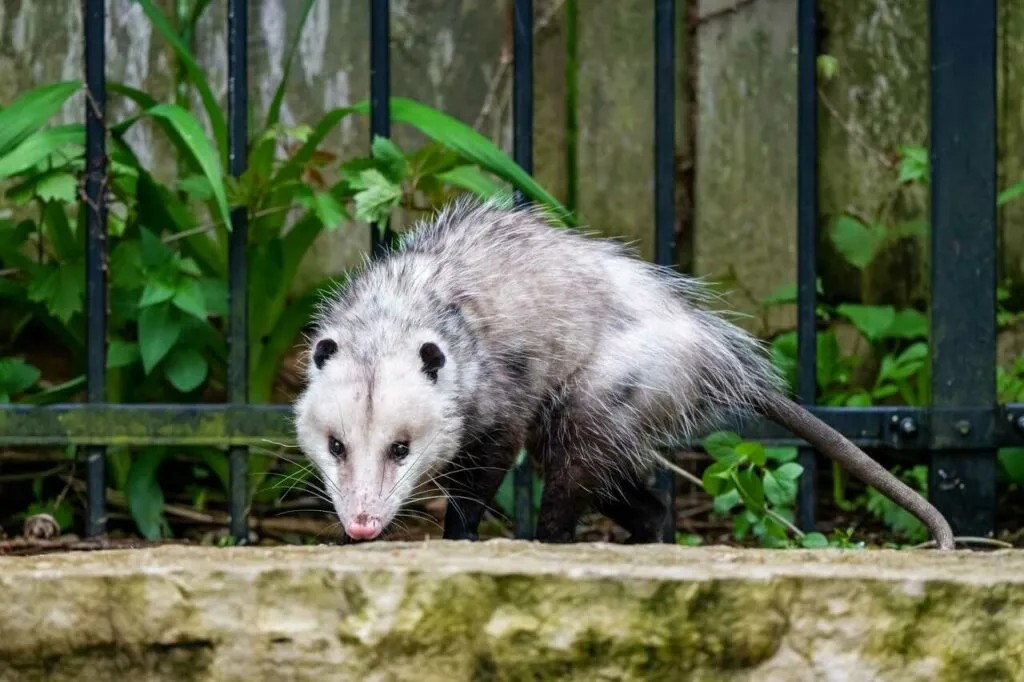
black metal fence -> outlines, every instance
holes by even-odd
[[[930,462],[930,496],[959,534],[984,535],[994,528],[996,448],[1024,444],[1024,404],[998,405],[995,390],[996,226],[996,3],[930,0],[932,214],[931,336],[932,405],[927,407],[809,408],[863,448],[900,450]],[[87,329],[87,403],[48,406],[6,406],[0,409],[0,445],[82,446],[87,464],[88,535],[105,532],[105,446],[113,443],[207,445],[229,447],[231,533],[242,542],[247,535],[247,448],[266,439],[290,439],[290,421],[287,406],[248,405],[246,217],[244,210],[233,211],[229,255],[229,403],[220,405],[118,405],[105,403],[106,313],[107,308],[104,0],[83,0],[85,39],[87,170],[85,189],[87,242],[86,291]],[[818,20],[815,0],[798,0],[798,322],[799,396],[810,405],[815,397],[816,238],[818,225],[817,102],[816,64]],[[674,258],[674,198],[675,0],[654,0],[655,261],[671,265]],[[247,159],[247,0],[228,0],[229,173],[237,177],[245,170]],[[514,159],[528,172],[532,172],[533,123],[532,0],[514,0],[514,68],[513,97]],[[371,0],[371,134],[389,136],[388,0]],[[799,525],[809,529],[814,521],[816,453],[803,447],[799,458],[805,469],[798,493]],[[528,460],[515,473],[516,535],[531,535],[532,487]],[[787,444],[802,444],[777,426],[762,420],[743,430],[746,437]],[[671,501],[673,478],[662,471],[656,480],[659,492]],[[377,254],[381,244],[373,228],[370,248]],[[674,530],[669,523],[664,538],[671,541]]]

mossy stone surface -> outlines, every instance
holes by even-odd
[[[391,543],[353,547],[259,548],[163,548],[0,559],[0,680],[130,679],[135,680],[414,680],[418,682],[472,680],[1006,680],[1024,677],[1024,552],[958,553],[871,551],[762,551],[664,546],[630,547],[602,545],[547,546],[513,541],[458,543],[436,541],[416,544]]]

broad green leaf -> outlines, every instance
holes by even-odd
[[[45,234],[49,238],[59,261],[68,262],[84,255],[84,229],[78,233],[78,240],[70,227],[64,204],[49,202],[42,207],[42,215]]]
[[[871,391],[871,398],[876,401],[879,401],[897,394],[900,392],[898,386],[891,384],[883,384]]]
[[[77,179],[69,173],[61,173],[46,174],[37,182],[35,188],[36,196],[45,201],[56,201],[66,203],[73,203],[77,198]]]
[[[795,498],[797,487],[795,481],[776,476],[772,471],[769,470],[764,472],[764,479],[763,484],[765,496],[772,505],[779,506],[786,506],[792,503]]]
[[[166,454],[162,448],[147,448],[133,458],[128,472],[125,490],[130,512],[140,533],[148,540],[153,541],[161,539],[166,522],[163,516],[164,495],[157,479],[157,472]]]
[[[28,171],[52,155],[69,147],[84,147],[84,126],[80,124],[70,124],[38,130],[5,155],[0,156],[0,180]]]
[[[0,391],[10,396],[23,392],[35,384],[41,376],[40,370],[18,358],[8,357],[10,358],[0,358]]]
[[[762,486],[762,482],[755,471],[751,469],[741,469],[734,471],[733,475],[735,484],[741,498],[746,506],[755,512],[760,513],[764,511],[765,494]]]
[[[797,480],[804,470],[800,464],[794,462],[790,462],[781,466],[774,471],[776,478],[793,481]]]
[[[892,325],[897,317],[893,306],[880,306],[844,303],[836,307],[837,313],[848,319],[871,341],[875,341],[881,338]]]
[[[187,46],[181,39],[178,33],[151,0],[135,0],[144,10],[154,27],[170,44],[178,56],[198,91],[211,124],[217,149],[221,151],[219,157],[226,160],[227,150],[227,127],[225,117],[211,88],[201,69]],[[166,104],[161,106],[175,106]]]
[[[202,292],[203,300],[210,314],[223,317],[228,315],[228,293],[227,284],[223,279],[215,278],[204,278],[198,281]]]
[[[158,279],[150,279],[145,285],[138,304],[140,308],[159,304],[171,299],[175,294],[175,289],[173,285],[163,282]]]
[[[827,82],[834,78],[838,71],[839,65],[838,61],[834,56],[826,54],[822,54],[817,56],[816,63],[817,71],[823,82]]]
[[[800,539],[800,543],[803,548],[814,549],[819,549],[828,547],[829,545],[828,539],[823,534],[816,532],[806,534],[803,538]]]
[[[903,351],[897,358],[897,362],[901,364],[907,362],[916,360],[923,361],[927,359],[928,355],[928,347],[927,343],[919,342],[913,344]]]
[[[81,88],[81,82],[76,80],[41,86],[19,96],[5,108],[0,111],[0,159],[4,158],[61,109],[66,101]]]
[[[737,490],[734,488],[725,493],[714,497],[713,504],[713,511],[717,514],[725,514],[732,510],[736,505],[740,503],[740,498]]]
[[[1002,206],[1019,197],[1024,193],[1024,178],[1022,180],[1000,192],[997,198],[997,205]]]
[[[230,216],[219,158],[214,148],[210,144],[198,122],[190,112],[174,104],[166,103],[149,109],[147,114],[168,121],[178,132],[208,181],[217,207],[226,229],[230,229]],[[147,2],[150,0],[135,0],[139,2]]]
[[[884,333],[885,338],[919,339],[927,338],[929,322],[928,317],[915,309],[907,308],[896,312],[894,321]]]
[[[706,491],[713,496],[717,496],[727,491],[731,486],[730,472],[732,469],[732,465],[724,462],[715,462],[708,467],[704,472],[702,476],[702,482]]]
[[[305,186],[296,196],[296,202],[313,211],[317,218],[327,230],[333,230],[340,226],[346,219],[351,219],[344,206],[328,191],[316,192]]]
[[[506,188],[489,177],[473,165],[460,165],[437,175],[437,179],[446,184],[471,192],[484,199],[494,197],[506,191]]]
[[[180,336],[182,328],[180,319],[174,308],[166,304],[145,308],[140,311],[138,324],[140,353],[142,358],[144,370],[148,374],[167,354],[174,345]]]
[[[702,440],[702,444],[707,453],[713,458],[717,460],[733,454],[736,447],[743,441],[738,435],[732,432],[720,431],[710,434]]]
[[[768,459],[780,463],[785,463],[790,462],[797,458],[798,454],[797,448],[788,446],[780,446],[778,447],[766,447],[765,451]]]
[[[846,406],[851,407],[870,407],[872,403],[871,395],[862,389],[859,389],[846,399]]]
[[[84,292],[85,268],[81,262],[47,266],[37,269],[28,286],[28,298],[45,306],[49,313],[66,324],[75,313],[82,311]]]
[[[923,184],[928,184],[930,180],[930,165],[927,151],[924,147],[900,145],[899,150],[902,157],[899,166],[899,182],[919,182]]]
[[[165,369],[165,374],[172,385],[181,392],[188,393],[200,386],[206,378],[208,371],[208,364],[202,354],[194,348],[179,348],[170,356]]]
[[[566,224],[574,226],[576,221],[570,212],[506,154],[487,138],[466,124],[437,110],[413,100],[393,96],[390,100],[390,111],[392,120],[414,126],[422,133],[452,149],[468,160],[519,188],[525,196],[548,207]],[[354,106],[361,113],[369,113],[369,102],[363,101]]]
[[[107,350],[107,367],[110,369],[115,369],[131,365],[140,357],[138,344],[115,338],[111,340]]]
[[[178,189],[186,193],[192,198],[199,201],[206,201],[212,199],[214,196],[212,188],[208,179],[202,175],[188,175],[177,182]]]
[[[1015,447],[1011,448],[1003,448],[998,451],[998,461],[1003,471],[1011,483],[1014,483],[1019,485],[1024,484],[1024,447]]]
[[[830,329],[816,335],[817,359],[816,377],[819,386],[823,388],[827,387],[836,380],[839,367],[840,351],[837,338],[834,331]]]
[[[837,249],[849,263],[860,269],[864,269],[872,260],[884,237],[884,229],[875,226],[869,227],[854,218],[842,214],[836,219],[831,232],[832,241]]]
[[[400,183],[405,174],[407,164],[405,156],[401,150],[391,139],[379,135],[374,137],[371,149],[372,158],[385,169],[387,178],[395,183]]]
[[[140,228],[140,251],[143,264],[148,268],[155,269],[170,261],[173,256],[173,251],[153,232],[146,228]]]
[[[283,70],[283,74],[276,90],[268,112],[265,129],[270,129],[278,123],[287,83],[289,79],[292,62],[299,46],[310,11],[316,0],[306,0],[301,11],[299,21],[291,44],[288,49]],[[328,0],[321,0],[328,3]]]
[[[764,448],[761,443],[753,441],[743,441],[735,447],[735,453],[746,459],[757,466],[764,466],[767,460],[767,456]]]
[[[207,311],[202,288],[198,281],[193,279],[186,279],[174,294],[173,299],[174,306],[183,311],[201,320],[207,320]]]

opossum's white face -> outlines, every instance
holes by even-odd
[[[356,541],[376,538],[392,521],[405,501],[414,496],[422,484],[428,481],[431,471],[451,457],[457,447],[461,426],[451,395],[452,363],[436,342],[419,338],[392,348],[385,355],[375,358],[371,366],[358,361],[330,339],[320,339],[312,349],[309,385],[295,406],[297,436],[300,447],[319,469],[347,535]]]

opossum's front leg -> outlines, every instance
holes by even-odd
[[[493,433],[481,438],[474,439],[451,463],[444,474],[438,477],[438,483],[448,492],[448,505],[445,513],[443,539],[478,541],[478,527],[485,511],[493,499],[506,473],[511,466],[518,448],[515,440],[500,433]]]

